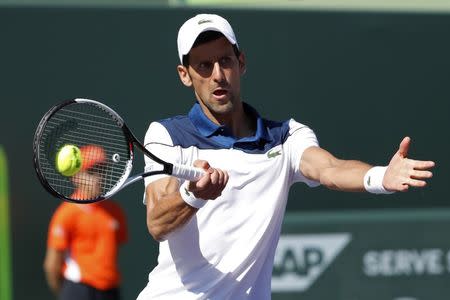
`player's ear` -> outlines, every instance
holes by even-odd
[[[239,61],[240,75],[244,75],[246,71],[246,61],[245,54],[244,52],[240,52],[238,59]]]
[[[178,65],[177,68],[178,74],[182,83],[186,86],[188,87],[192,86],[192,81],[187,69],[187,67],[183,65]]]

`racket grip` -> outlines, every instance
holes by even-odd
[[[196,181],[202,177],[205,173],[206,172],[202,169],[198,168],[189,166],[177,164],[173,164],[172,175],[177,177],[191,181]]]

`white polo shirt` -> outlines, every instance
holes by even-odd
[[[271,298],[271,277],[275,251],[279,238],[289,190],[294,182],[303,182],[311,186],[318,186],[317,182],[311,181],[304,177],[299,169],[300,160],[305,148],[319,145],[315,135],[310,128],[291,119],[284,122],[276,122],[262,119],[250,105],[244,104],[246,111],[255,115],[257,119],[257,128],[255,136],[238,139],[229,134],[228,129],[214,124],[203,113],[199,105],[195,104],[187,116],[180,116],[151,123],[145,137],[145,145],[150,151],[166,161],[192,165],[196,159],[207,160],[210,165],[227,171],[230,180],[219,198],[211,200],[196,213],[189,222],[168,236],[166,241],[161,242],[159,248],[158,265],[149,273],[149,281],[137,300],[158,299],[249,299],[262,300]],[[150,182],[167,175],[158,175],[145,178],[146,185]],[[146,157],[146,169],[153,169],[155,163]]]

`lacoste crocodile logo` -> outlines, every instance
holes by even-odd
[[[273,158],[277,156],[281,155],[281,150],[275,150],[274,149],[270,150],[267,154],[268,159],[269,158]]]
[[[367,185],[370,186],[371,184],[371,176],[369,176],[367,180]]]

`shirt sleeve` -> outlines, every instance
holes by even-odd
[[[65,250],[69,248],[70,238],[70,228],[71,224],[70,219],[70,215],[67,210],[64,209],[64,205],[61,205],[54,213],[50,222],[48,234],[47,245],[49,248],[53,248],[59,250]]]
[[[117,206],[117,218],[119,223],[118,238],[117,236],[119,245],[120,244],[123,244],[127,242],[128,240],[128,228],[126,216],[124,211],[121,207]]]
[[[316,136],[312,129],[305,125],[297,122],[292,119],[289,122],[289,135],[288,139],[287,144],[289,148],[291,167],[294,173],[293,182],[305,182],[308,186],[313,187],[319,186],[321,184],[319,182],[306,178],[302,173],[300,169],[300,164],[301,158],[305,150],[310,147],[315,146],[319,146],[319,144]]]
[[[169,133],[165,127],[158,122],[152,122],[149,127],[146,133],[144,140],[144,145],[146,149],[159,158],[165,161],[172,163],[180,163],[180,151],[179,147],[174,147],[172,140]],[[144,160],[145,164],[144,171],[148,172],[162,169],[162,165],[161,165],[145,155]],[[165,174],[159,174],[157,175],[149,176],[144,178],[144,183],[146,187],[152,182],[165,177],[170,176]],[[143,200],[144,204],[146,203],[145,196],[145,191]]]

